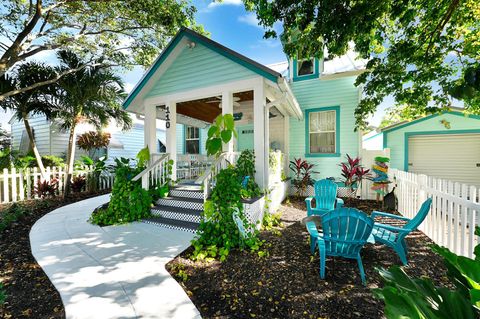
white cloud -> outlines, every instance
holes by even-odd
[[[258,40],[255,44],[251,45],[250,46],[251,49],[270,48],[275,48],[280,46],[281,44],[280,40],[278,39],[261,39],[263,40]]]
[[[263,27],[259,25],[259,22],[255,14],[251,13],[244,15],[238,17],[238,21],[245,24],[263,29]]]
[[[218,1],[213,1],[209,3],[207,7],[202,11],[206,12],[210,11],[217,7],[221,6],[230,5],[238,6],[243,4],[242,0],[224,0],[220,2]]]
[[[136,85],[128,82],[124,85],[125,92],[130,93],[134,87]]]

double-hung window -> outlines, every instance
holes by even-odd
[[[333,154],[337,153],[337,136],[338,132],[336,132],[337,122],[337,110],[324,110],[326,111],[309,112],[309,119],[308,127],[309,153],[312,154]]]
[[[185,150],[186,154],[199,154],[200,146],[199,132],[199,128],[189,126],[186,127],[185,136]]]

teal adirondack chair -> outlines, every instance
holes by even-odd
[[[307,208],[307,216],[317,215],[322,216],[336,208],[342,208],[344,203],[342,199],[336,197],[337,193],[338,185],[334,181],[327,179],[323,179],[315,182],[314,187],[315,192],[315,196],[313,197],[309,197],[305,199],[306,204]],[[316,245],[316,241],[311,236],[310,241],[313,251]],[[312,207],[312,199],[315,197],[315,207]]]
[[[325,279],[326,256],[338,256],[357,260],[358,265],[360,272],[362,283],[366,286],[366,281],[365,274],[360,254],[360,251],[367,241],[372,231],[374,223],[373,219],[363,212],[354,208],[340,208],[332,211],[322,217],[322,234],[319,234],[314,222],[307,222],[306,226],[310,236],[316,239],[318,246],[320,257],[320,278]]]
[[[407,221],[403,227],[397,227],[390,225],[386,225],[381,223],[375,222],[372,234],[374,236],[375,242],[384,244],[392,248],[398,255],[401,261],[406,266],[408,262],[407,257],[408,252],[405,238],[408,234],[417,229],[417,228],[424,220],[430,210],[432,199],[428,198],[422,205],[419,211],[413,219],[387,213],[374,211],[371,215],[373,219],[377,216]]]
[[[334,209],[343,207],[343,200],[337,197],[337,192],[338,186],[334,181],[326,179],[322,179],[315,182],[314,186],[315,194],[315,207],[312,207],[312,203],[313,197],[309,197],[305,199],[307,208],[307,216],[315,215],[319,215],[321,216],[329,212]]]

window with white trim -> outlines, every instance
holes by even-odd
[[[305,60],[298,60],[297,65],[297,76],[301,76],[314,74],[314,59],[307,59]]]
[[[331,154],[336,153],[336,110],[330,110],[326,111],[313,112],[309,113],[309,154]]]
[[[199,128],[190,126],[186,126],[185,137],[185,148],[186,154],[199,154],[200,146],[199,132]]]

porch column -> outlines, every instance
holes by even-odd
[[[226,92],[222,92],[222,115],[228,114],[232,114],[233,116],[233,96],[232,92],[228,91],[224,91]],[[229,153],[233,152],[233,145],[234,145],[233,141],[233,136],[229,143],[223,145],[223,151]]]
[[[177,122],[176,113],[176,102],[167,102],[165,106],[166,106],[166,152],[169,153],[170,157],[174,162],[172,169],[172,180],[176,181],[177,177],[177,173],[176,169],[177,165],[177,145],[176,126]]]
[[[288,176],[289,166],[289,138],[290,134],[289,133],[290,127],[289,122],[290,124],[290,119],[289,115],[286,114],[284,117],[284,128],[283,126],[284,132],[284,146],[283,150],[284,154],[284,164],[283,162],[284,167],[284,171]]]
[[[150,105],[145,105],[144,114],[145,114],[144,121],[144,146],[149,148],[149,153],[156,153],[157,151],[156,125],[156,106]]]
[[[269,151],[269,122],[268,109],[266,106],[266,99],[263,78],[260,84],[256,85],[254,89],[254,99],[253,103],[254,111],[254,140],[255,162],[255,180],[261,189],[268,189]]]

